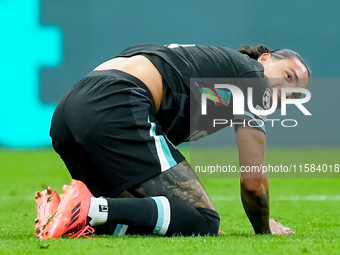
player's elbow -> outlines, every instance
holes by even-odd
[[[258,196],[269,193],[268,192],[268,179],[266,178],[241,178],[240,183],[242,192],[245,192],[254,196]]]

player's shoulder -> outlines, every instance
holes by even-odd
[[[239,72],[240,77],[247,78],[264,78],[264,69],[263,65],[256,60],[249,57],[248,55],[240,53],[241,52],[236,51],[235,58],[237,61]]]
[[[256,60],[252,59],[248,55],[240,53],[238,50],[227,47],[215,45],[197,45],[200,51],[201,50],[206,50],[212,52],[216,55],[223,55],[226,59],[229,62],[233,63],[234,68],[235,67],[239,77],[264,78],[264,70],[263,65]]]
[[[138,44],[130,46],[123,50],[119,55],[130,54],[130,53],[139,52],[146,52],[154,50],[157,50],[165,48],[165,46],[163,45],[150,43],[146,43],[144,44]]]

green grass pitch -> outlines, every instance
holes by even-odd
[[[51,149],[22,151],[18,150],[7,150],[1,149],[0,154],[1,183],[0,188],[0,254],[125,254],[274,254],[340,254],[340,181],[336,178],[294,178],[274,178],[270,180],[271,208],[271,217],[290,227],[296,232],[296,236],[255,236],[243,210],[239,195],[239,180],[235,178],[213,178],[201,179],[220,214],[221,220],[221,228],[227,234],[216,237],[177,237],[165,238],[149,236],[101,236],[97,239],[72,239],[62,238],[55,240],[39,240],[34,236],[33,229],[36,216],[34,194],[36,190],[43,190],[49,185],[61,193],[63,184],[69,184],[71,179],[63,163]],[[278,158],[283,158],[289,161],[296,161],[308,163],[311,161],[330,164],[339,164],[340,148],[321,148],[317,149],[299,148],[268,149],[266,159],[274,161]],[[230,159],[232,164],[237,165],[237,155],[234,148],[226,154],[231,155]],[[187,149],[182,149],[184,154],[189,157]]]

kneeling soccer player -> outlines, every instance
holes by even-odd
[[[36,193],[38,217],[34,233],[41,238],[57,238],[61,236],[77,237],[87,233],[110,234],[156,234],[165,236],[180,235],[217,235],[220,221],[218,213],[194,172],[175,146],[181,143],[219,131],[220,127],[212,127],[210,117],[200,115],[200,101],[202,92],[211,94],[208,87],[190,86],[190,78],[235,78],[235,85],[247,96],[249,86],[253,86],[253,104],[260,109],[268,109],[271,105],[271,92],[273,88],[294,87],[306,87],[310,76],[309,70],[303,59],[296,53],[290,50],[271,50],[264,46],[254,48],[244,47],[239,51],[217,46],[172,44],[168,46],[148,44],[130,47],[116,57],[102,64],[72,87],[58,105],[54,113],[50,132],[54,148],[65,163],[73,179],[72,184],[64,187],[64,195],[61,200],[52,188]],[[252,126],[239,126],[235,128],[241,166],[264,165],[265,129],[258,123],[262,117],[251,114],[246,103],[244,115],[234,115],[231,91],[221,89],[222,99],[216,106],[207,100],[208,111],[213,110],[224,114],[224,118],[236,121],[254,121]],[[256,234],[288,234],[293,232],[279,223],[269,220],[269,202],[268,179],[265,174],[250,175],[241,173],[241,196],[244,208]],[[256,86],[242,83],[240,78],[257,78]],[[287,94],[288,99],[299,95]],[[201,136],[190,135],[192,130]]]

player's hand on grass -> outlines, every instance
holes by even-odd
[[[269,221],[270,229],[272,234],[281,235],[295,235],[295,232],[293,231],[288,227],[283,226],[280,222],[275,221],[274,219],[270,219]]]

